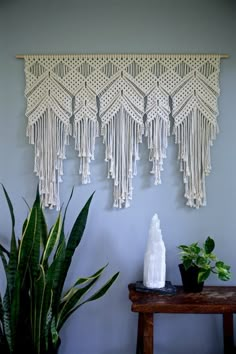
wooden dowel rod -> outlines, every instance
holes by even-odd
[[[172,53],[168,54],[134,54],[127,54],[123,53],[119,54],[111,54],[113,53],[102,54],[98,53],[100,54],[34,54],[20,55],[16,55],[16,59],[23,59],[27,56],[70,56],[89,55],[102,56],[109,55],[107,56],[126,55],[149,55],[159,55],[182,56],[195,56],[193,55],[200,56],[205,56],[203,55],[210,56],[219,56],[222,58],[229,58],[229,55],[227,54],[197,54],[199,53],[193,54],[190,53],[186,54],[176,54]]]

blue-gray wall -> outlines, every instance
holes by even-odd
[[[73,146],[73,139],[67,150],[67,159],[64,164],[64,181],[61,187],[61,199],[66,201],[74,185],[75,193],[68,215],[67,224],[68,231],[78,211],[92,192],[96,190],[89,216],[87,228],[80,248],[76,254],[68,281],[74,280],[78,274],[87,275],[109,261],[104,280],[116,271],[120,271],[120,277],[106,296],[96,302],[86,305],[73,315],[62,332],[61,354],[131,354],[135,352],[137,315],[131,312],[127,288],[128,284],[142,278],[143,258],[150,221],[155,211],[159,214],[163,236],[167,250],[167,278],[177,285],[181,283],[178,268],[177,244],[203,241],[209,234],[215,238],[217,255],[232,266],[233,277],[228,284],[236,284],[236,232],[235,213],[236,189],[235,185],[236,163],[235,152],[236,112],[235,108],[236,94],[236,8],[234,0],[40,0],[0,0],[0,181],[4,183],[14,202],[17,219],[18,232],[27,211],[22,196],[31,203],[34,198],[37,179],[33,172],[33,147],[29,145],[25,133],[26,129],[23,61],[15,58],[16,54],[39,53],[117,53],[121,52],[148,53],[228,53],[231,58],[222,60],[220,81],[219,118],[220,133],[212,149],[212,171],[207,180],[207,206],[196,211],[184,206],[182,176],[176,159],[177,149],[171,136],[169,140],[168,157],[165,163],[161,186],[154,187],[152,178],[149,174],[150,165],[147,160],[146,140],[141,148],[141,160],[138,164],[138,175],[134,180],[134,195],[131,208],[123,210],[112,210],[112,182],[106,179],[106,164],[103,157],[104,149],[101,140],[97,139],[96,161],[91,164],[93,184],[81,186],[78,175],[78,161]],[[222,353],[222,323],[219,315],[155,315],[157,325],[155,335],[156,351],[161,354],[218,354]],[[10,234],[10,221],[1,201],[0,234],[6,244]],[[56,212],[50,210],[47,214],[49,224],[55,220]],[[222,284],[212,276],[207,284]],[[3,288],[4,279],[1,275],[0,281]]]

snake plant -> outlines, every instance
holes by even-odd
[[[89,277],[79,277],[71,287],[65,291],[64,286],[74,253],[80,242],[85,229],[90,205],[94,192],[79,213],[68,237],[65,236],[64,227],[67,209],[73,194],[73,189],[63,215],[60,211],[55,222],[49,231],[46,222],[38,191],[34,202],[23,225],[21,237],[16,237],[15,230],[15,218],[13,206],[5,187],[2,185],[3,190],[10,212],[12,226],[9,250],[0,243],[0,256],[6,278],[6,286],[2,295],[0,291],[0,354],[18,354],[26,351],[32,354],[57,354],[61,341],[59,333],[71,314],[84,304],[98,299],[105,294],[115,281],[119,273],[114,274],[105,284],[91,294],[88,293],[101,276],[107,264]]]

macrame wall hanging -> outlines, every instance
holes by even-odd
[[[154,176],[154,184],[160,184],[163,161],[166,156],[167,140],[170,133],[170,118],[175,119],[173,132],[178,149],[178,156],[185,186],[185,196],[190,207],[198,207],[206,204],[205,177],[211,170],[210,147],[218,132],[217,117],[218,113],[217,100],[220,92],[219,87],[220,60],[223,55],[186,55],[136,54],[90,55],[36,55],[22,56],[25,60],[25,68],[27,109],[26,114],[28,121],[27,133],[30,143],[35,144],[35,171],[39,178],[39,188],[44,207],[60,207],[59,186],[63,173],[63,161],[66,157],[65,150],[69,139],[69,135],[73,134],[80,162],[79,172],[83,183],[90,183],[90,163],[94,158],[95,140],[99,133],[99,123],[101,123],[101,133],[105,147],[105,159],[108,165],[108,178],[114,179],[114,207],[128,206],[132,197],[132,180],[137,172],[137,162],[139,158],[139,145],[145,132],[149,151],[149,159],[152,163],[151,172]]]

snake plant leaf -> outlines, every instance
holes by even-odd
[[[62,267],[65,253],[65,246],[62,244],[60,248],[57,253],[57,255],[53,260],[51,264],[47,270],[46,271],[45,275],[46,285],[44,295],[44,302],[42,312],[42,321],[45,325],[45,326],[43,330],[44,334],[45,332],[49,333],[50,329],[50,321],[47,319],[53,316],[56,316],[54,303],[56,292],[59,276],[60,278],[60,271]],[[47,340],[46,338],[45,341]]]
[[[23,297],[21,292],[22,286],[20,274],[17,271],[15,278],[15,282],[13,291],[12,296],[10,308],[10,321],[11,329],[12,347],[15,348],[16,346],[17,336],[17,332],[18,330],[21,317],[22,305],[21,301]]]
[[[102,267],[92,275],[91,276],[82,278],[83,277],[79,277],[75,283],[74,283],[73,287],[75,287],[79,285],[81,286],[82,285],[92,280],[98,276],[100,276],[108,265],[108,262],[106,265]]]
[[[63,303],[65,303],[70,295],[71,291],[77,287],[79,284],[80,286],[92,281],[92,280],[97,279],[101,276],[103,272],[108,265],[108,262],[106,265],[102,267],[96,272],[92,275],[88,277],[84,278],[78,278],[76,282],[74,284],[64,295],[61,301],[60,309],[63,305]],[[91,286],[90,284],[89,289]]]
[[[61,296],[58,289],[60,289],[61,285],[61,275],[63,271],[65,256],[66,246],[65,239],[61,239],[59,248],[57,250],[52,263],[49,268],[47,272],[47,282],[49,282],[48,278],[52,280],[52,287],[53,293],[52,306],[53,316],[54,314],[57,319],[57,313],[60,303]]]
[[[37,191],[35,200],[33,205],[33,209],[36,209],[36,222],[34,232],[31,236],[31,240],[30,240],[32,244],[32,251],[30,257],[30,274],[31,272],[36,279],[40,270],[39,271],[40,250],[41,240],[43,240],[43,244],[45,244],[47,237],[47,227],[45,227],[45,221],[40,203],[39,191],[37,187]]]
[[[55,351],[55,353],[60,344],[60,339],[58,331],[56,325],[56,321],[54,317],[51,323],[51,331],[52,345],[52,349],[56,350]]]
[[[35,352],[35,354],[40,354],[41,352],[41,333],[42,315],[42,311],[44,299],[44,294],[46,283],[45,279],[45,275],[43,267],[40,265],[39,277],[33,282],[33,289],[35,296],[31,315],[32,317],[31,323],[34,325],[32,325],[33,333],[33,340]]]
[[[87,222],[87,218],[90,205],[91,202],[94,194],[94,191],[80,212],[73,225],[67,244],[65,254],[65,259],[60,278],[60,283],[58,289],[58,295],[61,296],[66,277],[75,251],[79,244],[83,235],[85,227]]]
[[[74,187],[73,187],[70,195],[65,208],[63,219],[62,224],[62,228],[64,232],[65,218],[66,220],[67,211],[73,195],[74,191]]]
[[[10,294],[11,294],[14,284],[15,274],[17,266],[17,258],[18,254],[17,250],[15,234],[15,222],[14,209],[9,196],[3,184],[1,183],[2,188],[7,202],[10,214],[12,227],[11,236],[11,247],[10,252],[6,251],[5,253],[8,255],[9,259],[8,267],[7,272],[5,267],[5,271],[7,276],[7,280],[9,288]],[[3,247],[0,248],[5,251]],[[2,254],[1,257],[2,259]]]
[[[102,287],[93,295],[91,297],[81,304],[82,305],[88,302],[96,300],[105,295],[105,294],[111,286],[116,280],[119,275],[119,272],[118,272],[112,276],[103,287]]]
[[[4,314],[3,309],[2,297],[0,293],[0,329],[3,323],[3,312]]]
[[[119,272],[118,272],[110,278],[105,285],[104,285],[96,292],[93,295],[83,302],[79,303],[75,306],[69,310],[67,311],[64,310],[63,317],[61,316],[60,322],[58,325],[58,327],[59,331],[67,319],[71,316],[73,312],[75,312],[78,308],[87,303],[98,299],[105,295],[105,294],[116,280],[119,275]],[[78,289],[81,290],[83,289]],[[88,291],[87,289],[86,292]]]
[[[57,324],[58,332],[61,328],[67,318],[74,312],[73,310],[79,301],[92,287],[97,281],[99,279],[100,275],[97,276],[97,277],[93,279],[90,283],[82,288],[77,289],[73,287],[68,291],[66,296],[63,300],[60,306],[59,314]]]
[[[13,352],[14,346],[11,328],[11,320],[10,311],[11,305],[10,301],[9,290],[7,286],[6,291],[3,300],[3,312],[4,310],[3,317],[3,323],[4,331],[9,348],[10,352]]]
[[[52,227],[50,231],[49,235],[47,239],[44,250],[42,255],[41,264],[45,265],[47,263],[48,259],[52,252],[55,248],[55,244],[56,244],[59,238],[61,231],[61,215],[59,214],[55,223]]]
[[[40,238],[39,238],[43,245],[44,248],[47,242],[48,232],[48,230],[44,214],[42,209],[38,204],[38,216],[37,216],[39,228],[40,236]]]
[[[21,276],[22,282],[23,283],[27,273],[33,248],[34,241],[33,239],[35,236],[36,231],[37,227],[37,211],[36,207],[33,207],[30,212],[25,229],[24,233],[22,236],[19,249],[18,262],[18,266],[17,270]]]
[[[44,303],[42,317],[42,327],[41,340],[44,346],[45,352],[45,353],[49,352],[50,339],[50,335],[51,335],[50,329],[52,318],[52,305],[53,291],[50,289],[48,284],[46,284],[44,300]],[[50,290],[50,296],[47,295],[47,294]]]
[[[61,241],[65,239],[65,234],[64,229],[65,221],[67,213],[67,210],[68,208],[73,195],[74,189],[74,187],[73,187],[69,198],[66,205],[63,218],[62,223],[61,229],[61,233],[59,241],[59,245]]]
[[[15,234],[14,228],[15,226],[15,219],[13,206],[11,202],[10,198],[3,184],[1,183],[2,188],[8,205],[10,213],[12,224],[12,234]]]
[[[0,247],[0,255],[2,262],[5,272],[7,278],[8,272],[8,265],[6,257],[4,253]]]
[[[28,222],[28,218],[26,218],[23,224],[22,229],[22,236],[24,233]],[[31,209],[30,208],[30,210],[31,210]],[[30,211],[29,212],[30,214]]]
[[[8,257],[10,256],[10,252],[3,246],[0,244],[0,251],[4,252]]]

